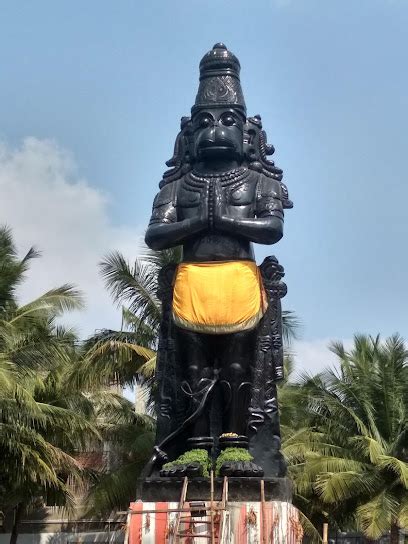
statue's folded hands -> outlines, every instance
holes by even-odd
[[[238,215],[246,203],[244,190],[242,201],[245,203],[238,208],[229,193],[229,203],[227,195],[220,184],[215,184],[214,189],[214,229],[218,232],[231,233],[255,243],[268,244],[273,244],[279,241],[283,235],[283,214],[280,196],[276,192],[276,182],[267,179],[269,183],[268,192],[262,189],[262,193],[258,195],[256,208],[254,210],[251,206],[247,211],[248,217]],[[271,210],[266,209],[272,202]],[[262,187],[267,184],[258,182]],[[262,214],[261,218],[257,213]],[[238,200],[236,196],[234,200]]]
[[[217,231],[228,233],[234,233],[238,236],[255,243],[259,243],[269,245],[277,242],[283,237],[283,220],[275,216],[259,218],[240,218],[223,215],[215,215],[214,224]]]
[[[207,226],[198,216],[194,218],[190,218],[174,223],[157,223],[150,226],[146,233],[145,240],[146,244],[152,249],[157,250],[161,250],[173,247],[182,244],[188,237],[206,230]]]

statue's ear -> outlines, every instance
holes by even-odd
[[[189,164],[193,163],[195,159],[194,154],[194,149],[193,134],[192,123],[191,118],[188,118],[188,122],[185,127],[184,133],[185,145],[186,153],[185,162]]]
[[[275,149],[272,144],[268,144],[266,132],[263,129],[260,114],[253,117],[248,117],[244,126],[244,153],[250,169],[263,173],[269,177],[281,182],[283,174],[282,170],[275,166],[273,161],[267,158],[274,153]]]
[[[180,125],[181,129],[176,138],[173,155],[165,164],[171,168],[163,174],[163,179],[161,183],[161,186],[171,181],[174,181],[179,178],[185,173],[191,169],[192,155],[191,156],[192,149],[191,140],[192,130],[191,117],[182,117]]]
[[[246,159],[253,169],[261,171],[262,170],[262,166],[259,161],[260,161],[259,144],[259,133],[262,128],[260,116],[256,116],[254,117],[248,117],[244,125],[243,138],[243,146],[244,154]],[[259,162],[259,168],[256,167]]]
[[[180,163],[179,162],[184,160],[188,145],[186,136],[188,131],[191,131],[191,117],[182,117],[180,123],[180,131],[177,136],[175,142],[173,156],[166,162],[166,166],[173,167]]]

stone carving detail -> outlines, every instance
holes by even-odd
[[[220,103],[229,104],[239,104],[243,102],[243,96],[236,88],[234,84],[234,77],[227,75],[218,78],[214,78],[204,81],[201,85],[198,98],[199,103],[203,102],[207,105],[211,104],[215,104],[219,105]]]

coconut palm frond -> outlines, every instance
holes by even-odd
[[[17,309],[14,316],[9,322],[14,323],[22,319],[29,318],[47,316],[56,316],[68,311],[79,310],[84,308],[83,298],[81,292],[71,285],[67,284],[57,288],[53,289],[27,304]]]
[[[118,509],[124,509],[128,507],[130,501],[134,498],[135,488],[135,484],[145,461],[128,462],[112,473],[100,475],[96,478],[88,496],[86,502],[88,506],[85,516],[90,517],[109,513]]]
[[[134,332],[134,342],[149,347],[156,346],[158,341],[158,333],[157,328],[153,327],[143,320],[137,315],[128,309],[126,308],[122,308],[122,332]]]
[[[308,537],[308,541],[311,544],[322,544],[322,539],[319,532],[310,519],[299,509],[299,518],[301,525],[303,529],[303,533]]]
[[[151,273],[150,267],[140,260],[136,260],[133,267],[130,265],[120,253],[114,252],[107,256],[100,264],[101,273],[107,288],[111,293],[114,300],[119,304],[126,302],[130,303],[129,308],[151,324],[158,324],[160,320],[161,310],[161,306],[156,294],[157,288],[157,276]]]
[[[142,376],[145,380],[152,379],[155,374],[156,364],[156,360],[157,358],[155,354],[154,356],[150,358],[150,359],[140,366],[139,371],[138,371],[141,377]]]
[[[301,322],[294,312],[292,311],[283,310],[282,315],[282,331],[284,340],[287,345],[290,345],[292,341],[299,338],[299,331],[301,327]]]
[[[158,251],[152,250],[145,245],[142,245],[138,253],[140,260],[152,266],[157,274],[160,269],[167,265],[172,264],[177,264],[181,262],[182,258],[182,246],[178,246],[171,248]]]
[[[364,494],[369,496],[377,491],[380,484],[380,479],[378,475],[367,473],[363,473],[355,471],[343,471],[339,470],[335,472],[321,472],[316,478],[314,486],[315,489],[325,503],[341,503],[353,497],[358,493]]]
[[[88,354],[89,357],[92,361],[104,356],[113,352],[118,357],[122,357],[129,358],[129,355],[135,354],[143,359],[148,360],[155,356],[155,352],[150,349],[128,341],[128,336],[127,334],[124,340],[117,336],[114,339],[113,335],[108,342],[99,342],[92,348]]]
[[[392,494],[384,490],[383,490],[371,500],[362,505],[357,507],[356,512],[356,516],[358,523],[366,535],[372,539],[378,539],[389,531],[393,520],[397,518],[399,507],[398,502]]]
[[[380,455],[378,462],[378,466],[383,469],[387,469],[395,474],[398,480],[403,486],[408,491],[408,463],[405,462],[392,456]]]

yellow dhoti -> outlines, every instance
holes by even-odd
[[[176,324],[183,328],[203,333],[222,334],[252,329],[257,325],[268,307],[259,269],[254,261],[228,261],[224,262],[181,263],[177,270],[173,295],[173,317]]]

